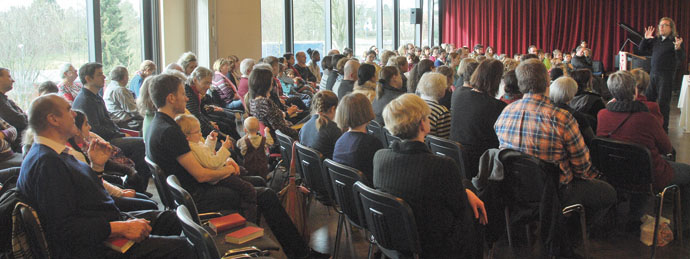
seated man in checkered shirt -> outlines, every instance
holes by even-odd
[[[584,205],[588,218],[587,222],[594,224],[601,223],[600,219],[604,216],[616,201],[616,193],[613,187],[606,182],[596,179],[597,173],[592,167],[588,148],[585,144],[575,119],[568,111],[557,107],[551,102],[546,94],[546,90],[549,83],[549,75],[544,64],[537,59],[530,59],[522,62],[516,69],[516,74],[520,91],[524,94],[523,98],[507,106],[500,115],[494,126],[500,144],[499,148],[506,148],[516,150],[546,161],[557,164],[561,167],[560,184],[568,184],[568,190],[561,202],[563,206],[580,203]]]

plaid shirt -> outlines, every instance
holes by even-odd
[[[543,94],[531,94],[525,94],[522,99],[516,101],[505,108],[494,125],[500,144],[500,148],[507,148],[519,151],[536,157],[543,160],[560,164],[561,172],[560,182],[566,184],[570,182],[574,175],[587,179],[593,178],[596,174],[592,169],[588,149],[585,144],[574,118],[569,112],[557,107]]]

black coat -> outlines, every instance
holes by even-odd
[[[410,205],[414,214],[422,249],[421,257],[426,258],[482,258],[482,239],[475,228],[475,223],[472,210],[468,202],[465,187],[471,185],[468,180],[463,180],[457,172],[458,168],[452,159],[435,155],[431,153],[423,142],[413,141],[394,142],[390,149],[381,149],[374,155],[374,168],[373,183],[375,188],[403,199]]]
[[[399,96],[405,93],[405,89],[398,89],[393,87],[389,85],[383,85],[383,92],[380,96],[377,92],[377,98],[373,101],[372,105],[375,115],[375,119],[380,125],[384,125],[382,114],[383,110],[388,103]]]

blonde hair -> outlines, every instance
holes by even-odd
[[[338,103],[338,99],[334,92],[327,90],[322,90],[317,93],[313,96],[311,106],[313,114],[318,114],[319,116],[316,122],[316,129],[319,130],[322,126],[327,124],[329,120],[324,114],[328,112],[332,107],[337,107]]]
[[[678,34],[676,28],[676,24],[673,19],[672,19],[669,17],[662,17],[659,21],[659,25],[663,20],[669,21],[671,29],[671,34],[667,36],[673,38],[677,36],[678,36]],[[657,29],[657,36],[661,36],[660,32],[661,31]]]
[[[150,68],[155,69],[156,66],[154,62],[150,60],[145,60],[140,64],[139,71],[144,71]]]
[[[245,129],[248,133],[257,133],[260,129],[259,121],[256,117],[250,116],[244,120],[243,125]]]
[[[638,91],[640,94],[644,94],[644,92],[649,85],[650,81],[650,77],[648,73],[640,68],[637,68],[630,71],[632,74],[636,82],[635,86]]]
[[[183,115],[180,115],[175,118],[175,122],[179,125],[182,131],[185,135],[188,135],[195,131],[200,130],[200,122],[195,116],[186,114],[181,114]]]
[[[386,105],[383,111],[383,117],[386,129],[396,136],[404,140],[417,137],[419,130],[419,126],[422,120],[426,118],[430,115],[431,111],[427,103],[415,94],[407,93],[396,98]]]
[[[214,71],[220,71],[220,68],[225,65],[230,65],[231,63],[231,61],[225,58],[220,58],[216,60],[213,65],[212,68]]]

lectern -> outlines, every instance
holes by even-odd
[[[648,59],[647,58],[642,56],[636,55],[632,53],[621,51],[619,53],[619,66],[620,70],[629,70],[634,69],[633,64],[636,63],[632,61],[637,60],[643,61]]]

